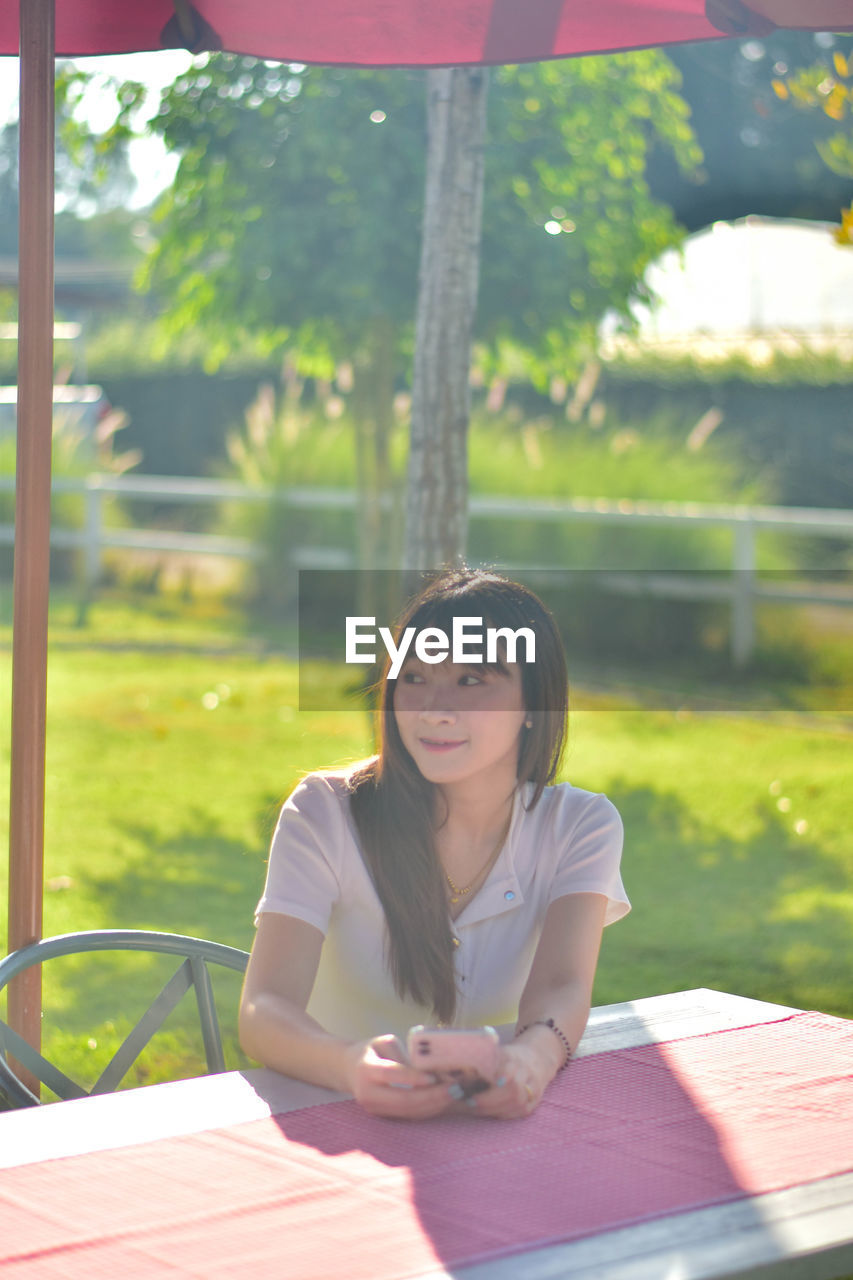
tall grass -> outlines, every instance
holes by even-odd
[[[480,412],[473,417],[469,438],[469,479],[471,495],[506,495],[534,499],[598,498],[737,503],[763,502],[771,497],[757,483],[738,480],[735,462],[716,446],[693,453],[652,422],[645,430],[609,425],[595,431],[585,424],[571,425],[558,415],[525,420],[509,411],[500,416]],[[627,568],[728,568],[731,562],[731,537],[726,531],[643,530],[499,521],[472,517],[469,553],[474,559],[547,561],[564,566]],[[332,422],[293,405],[276,406],[268,396],[254,405],[242,430],[230,438],[230,474],[246,483],[285,487],[313,486],[351,488],[356,487],[355,428],[345,415]],[[282,548],[313,540],[321,545],[352,545],[352,525],[337,513],[300,514],[272,501],[266,510],[231,512],[228,517],[267,548],[267,562],[280,563]],[[399,420],[391,443],[392,468],[397,486],[404,484],[407,452],[407,423]],[[781,559],[766,542],[763,549],[765,564],[775,567]]]
[[[764,497],[757,485],[738,483],[734,463],[719,449],[691,453],[650,422],[644,430],[605,424],[595,431],[586,423],[570,424],[553,416],[514,421],[506,416],[498,421],[478,415],[472,424],[470,443],[470,479],[472,495],[503,493],[534,499],[620,499],[682,502],[739,503],[761,501]],[[474,555],[523,558],[570,567],[598,569],[727,569],[731,563],[731,537],[726,530],[705,529],[694,531],[633,526],[585,525],[574,523],[539,525],[512,522],[511,529],[494,520],[476,520],[471,529],[471,544]]]
[[[80,410],[72,406],[54,410],[51,469],[53,480],[82,479],[95,470],[119,475],[140,461],[136,451],[117,452],[114,447],[114,436],[125,424],[125,416],[119,411],[111,409],[92,431],[83,424]],[[0,492],[0,523],[14,526],[15,512],[16,439],[12,432],[2,432],[0,436],[0,473],[10,484]],[[79,530],[84,526],[86,517],[84,496],[59,492],[52,495],[51,516],[53,525],[64,530]],[[58,582],[81,575],[76,552],[54,550],[51,555],[51,577]],[[112,524],[124,522],[120,503],[115,497],[101,498],[104,513]],[[13,548],[0,545],[0,578],[9,579],[12,573]]]
[[[717,445],[691,452],[683,440],[674,440],[667,421],[657,420],[625,430],[618,422],[599,427],[567,423],[564,415],[526,417],[514,409],[498,414],[474,412],[469,431],[469,481],[472,494],[514,494],[531,497],[595,497],[728,502],[767,502],[773,498],[756,483],[739,480],[737,462]],[[245,425],[233,434],[230,472],[253,483],[269,482],[270,466],[292,485],[352,487],[356,482],[355,435],[353,421],[344,413],[331,421],[322,414],[275,401],[266,392],[250,410]],[[398,416],[391,445],[392,469],[399,480],[406,476],[408,421]]]
[[[262,502],[226,504],[221,515],[225,528],[251,540],[259,553],[248,574],[247,601],[265,616],[278,616],[295,608],[296,576],[289,563],[295,549],[305,546],[351,547],[355,541],[354,514],[344,511],[303,511],[285,501],[284,490],[298,487],[355,488],[354,427],[348,420],[332,421],[307,412],[289,396],[277,405],[272,387],[264,387],[248,411],[243,426],[229,435],[227,442],[229,462],[224,474],[250,487],[271,489],[271,498]]]
[[[644,598],[630,601],[605,592],[589,573],[663,571],[729,574],[732,566],[732,531],[725,528],[693,528],[470,515],[467,560],[517,572],[528,566],[581,571],[570,583],[563,624],[577,647],[639,652],[665,660],[703,651],[725,655],[727,616],[725,605]],[[469,436],[469,480],[472,496],[505,495],[534,501],[572,498],[749,504],[770,497],[756,481],[743,482],[735,461],[715,441],[693,450],[661,420],[628,429],[601,416],[595,429],[588,421],[569,423],[564,413],[526,418],[515,405],[498,415],[481,409],[474,415]],[[230,439],[231,473],[246,483],[277,488],[324,487],[356,488],[355,427],[345,415],[331,421],[294,399],[277,405],[270,393],[258,399],[241,431]],[[296,609],[296,577],[288,562],[300,549],[350,549],[360,545],[355,512],[304,511],[277,496],[265,503],[230,511],[227,520],[258,547],[261,555],[253,570],[248,598],[268,616],[285,616]],[[400,414],[390,446],[395,495],[405,488],[407,424]],[[759,545],[761,569],[786,567],[790,562],[779,539],[763,536]]]

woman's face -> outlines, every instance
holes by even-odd
[[[447,660],[429,665],[412,656],[405,662],[396,681],[393,697],[393,709],[400,737],[424,777],[433,783],[450,785],[476,779],[486,782],[515,784],[519,738],[526,717],[519,665],[510,663],[505,672],[478,665],[460,665]]]

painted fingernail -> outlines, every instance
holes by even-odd
[[[457,1083],[453,1083],[448,1088],[448,1095],[455,1100],[461,1100],[464,1096],[464,1090],[461,1085]]]
[[[495,1087],[504,1087],[507,1083],[507,1078],[504,1076],[500,1076],[495,1082]]]
[[[474,1096],[465,1098],[466,1106],[470,1108],[476,1108],[477,1104],[477,1098]]]

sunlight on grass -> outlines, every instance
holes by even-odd
[[[848,888],[853,864],[847,831],[849,738],[835,730],[803,726],[784,717],[745,718],[622,711],[578,714],[567,773],[577,784],[606,790],[621,810],[626,829],[624,878],[635,909],[623,924],[606,932],[596,989],[597,1002],[702,986],[850,1016],[853,1011],[848,977],[853,956],[853,916]]]

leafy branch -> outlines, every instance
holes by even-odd
[[[772,80],[772,87],[778,98],[784,101],[791,101],[796,108],[822,112],[825,116],[843,127],[834,131],[829,137],[815,144],[819,154],[829,169],[843,177],[853,177],[853,72],[853,62],[836,49],[833,53],[831,67],[821,63],[802,69],[787,77]],[[834,237],[840,245],[853,245],[853,203],[841,212],[841,224],[834,232]]]

